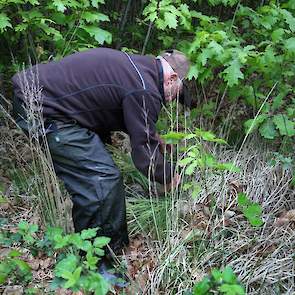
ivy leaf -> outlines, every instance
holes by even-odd
[[[284,114],[279,114],[274,116],[273,121],[280,133],[280,135],[286,135],[290,137],[294,136],[295,134],[295,129],[294,127],[295,123],[288,119],[288,117]]]
[[[177,20],[176,15],[170,12],[166,12],[165,11],[164,16],[166,27],[167,25],[170,29],[171,28],[175,29],[177,26]]]
[[[283,91],[278,94],[273,100],[272,107],[271,106],[272,111],[275,111],[283,105],[283,100],[288,92],[288,89],[287,91]]]
[[[20,259],[13,259],[13,263],[14,263],[18,266],[19,270],[23,273],[29,273],[31,271],[31,267],[30,266],[27,262]]]
[[[293,53],[295,53],[295,37],[292,37],[288,39],[285,42],[285,48],[286,48],[288,52]]]
[[[263,137],[267,139],[274,139],[278,134],[275,128],[275,124],[274,124],[272,119],[267,119],[259,128],[259,132],[261,135]]]
[[[241,69],[241,65],[239,61],[236,59],[230,63],[230,65],[222,72],[224,75],[224,79],[227,83],[229,87],[233,87],[231,86],[238,84],[238,80],[244,78],[244,76],[240,69]]]
[[[247,197],[245,193],[238,193],[238,202],[239,206],[243,206],[241,207],[247,206],[251,204],[251,202]]]
[[[88,252],[86,256],[86,263],[84,260],[84,264],[86,264],[86,265],[89,269],[94,270],[97,268],[97,263],[99,260],[99,258],[95,256],[92,255],[91,252]]]
[[[0,31],[3,32],[9,27],[10,28],[12,28],[12,26],[10,22],[10,20],[5,13],[0,13]]]
[[[23,254],[21,252],[14,249],[10,251],[8,255],[8,257],[12,257],[12,258],[21,256]]]
[[[87,290],[93,290],[95,295],[106,295],[108,292],[110,287],[108,281],[98,273],[92,272],[90,272],[89,277],[89,289]]]
[[[262,209],[260,205],[255,203],[252,204],[243,210],[243,212],[245,216],[248,220],[252,226],[261,226],[263,223],[262,218],[261,220]]]
[[[81,28],[85,30],[91,36],[101,45],[105,43],[105,42],[109,44],[112,42],[112,35],[111,33],[107,31],[102,29],[95,26],[81,26]]]

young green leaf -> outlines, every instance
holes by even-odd
[[[175,144],[182,140],[184,138],[185,138],[187,134],[179,132],[171,132],[161,136],[165,141],[168,144]]]
[[[274,124],[272,119],[269,118],[264,122],[262,124],[259,128],[259,132],[261,135],[263,137],[267,139],[273,139],[278,136],[278,133],[275,128],[275,124]]]
[[[68,254],[67,256],[56,264],[54,271],[55,275],[59,277],[63,277],[65,271],[73,270],[77,268],[78,260],[77,256],[76,256],[73,254]]]
[[[63,278],[67,280],[64,285],[64,288],[67,289],[72,287],[75,286],[78,282],[80,278],[81,270],[82,272],[82,267],[77,267],[73,273],[72,273],[69,271],[64,270],[63,274],[62,278]]]
[[[88,228],[90,229],[86,229],[82,230],[81,234],[81,238],[85,240],[88,239],[90,239],[96,237],[98,228]]]
[[[239,285],[225,284],[221,284],[223,285],[219,287],[219,291],[223,294],[230,295],[244,295],[246,294],[243,287]]]
[[[1,14],[0,12],[0,32],[2,32],[2,33],[8,28],[12,28],[12,25],[9,18],[6,14],[2,12]]]
[[[245,193],[238,193],[238,202],[239,206],[243,206],[241,207],[247,206],[251,204],[251,202],[247,197]]]
[[[196,284],[193,291],[193,295],[206,295],[211,293],[208,293],[210,289],[210,281],[208,277],[205,278],[200,282]]]
[[[88,25],[86,26],[80,26],[80,28],[84,29],[90,36],[94,37],[95,40],[101,45],[105,43],[110,44],[112,41],[112,35],[111,33],[96,26],[92,25]]]
[[[295,37],[292,37],[288,39],[285,42],[285,47],[287,50],[289,52],[294,54],[295,52]]]
[[[109,237],[97,237],[96,239],[95,237],[94,244],[93,242],[94,247],[101,248],[107,245],[111,240]]]
[[[222,277],[223,281],[229,284],[235,284],[237,280],[235,275],[231,267],[227,267],[223,270],[222,275]]]
[[[288,119],[288,117],[284,114],[278,114],[273,117],[273,121],[279,131],[281,135],[286,135],[290,137],[294,136],[295,134],[295,123]]]
[[[245,130],[246,134],[250,133],[257,129],[265,120],[269,116],[266,114],[261,114],[256,117],[257,118],[247,120],[244,124],[245,128]]]
[[[177,26],[177,20],[176,15],[170,12],[166,12],[164,13],[165,25],[168,26],[170,28],[171,28],[175,29]]]
[[[229,65],[222,73],[224,77],[224,79],[231,88],[234,85],[238,84],[239,79],[243,79],[244,77],[243,73],[241,71],[241,63],[236,59],[229,63]]]
[[[262,207],[257,203],[253,202],[247,198],[246,194],[242,193],[239,193],[238,196],[238,203],[244,215],[248,220],[252,226],[257,227],[261,226],[263,223],[263,221],[261,217],[262,213]]]
[[[64,12],[66,9],[66,5],[65,1],[61,0],[53,0],[53,6],[55,6],[57,10],[57,11],[62,12]]]

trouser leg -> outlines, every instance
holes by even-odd
[[[115,251],[120,250],[124,244],[128,244],[128,239],[126,217],[125,198],[122,179],[121,175],[111,157],[98,135],[86,129],[74,124],[64,124],[59,127],[58,130],[47,135],[48,142],[54,165],[57,174],[64,182],[66,188],[72,196],[73,206],[73,219],[75,230],[78,232],[86,228],[93,227],[100,227],[99,234],[111,237],[110,247]]]

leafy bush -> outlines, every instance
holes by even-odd
[[[238,295],[242,295],[246,294],[243,287],[238,281],[233,271],[230,267],[226,267],[223,271],[217,269],[213,269],[210,276],[206,277],[200,282],[196,284],[193,291],[193,295],[204,295],[215,294]]]
[[[64,234],[62,228],[48,228],[45,233],[43,238],[39,239],[40,233],[37,225],[32,225],[22,220],[18,226],[18,231],[15,233],[10,233],[2,229],[0,233],[0,245],[8,246],[12,247],[18,245],[22,247],[21,250],[11,250],[4,258],[0,260],[0,284],[10,281],[16,282],[26,285],[31,281],[32,277],[31,268],[28,262],[25,261],[23,249],[29,249],[32,256],[38,256],[42,253],[53,257],[55,253],[57,254],[56,263],[54,267],[54,273],[55,277],[51,285],[51,289],[62,288],[74,291],[82,290],[88,292],[93,292],[98,295],[107,294],[111,284],[103,278],[98,271],[99,262],[101,258],[105,253],[103,249],[109,242],[111,238],[103,237],[97,237],[97,228],[84,230],[80,233]],[[86,254],[81,255],[81,251]]]
[[[53,54],[57,58],[73,52],[77,50],[81,50],[112,42],[112,34],[101,28],[101,23],[109,20],[108,16],[98,11],[99,5],[104,3],[104,0],[79,1],[73,0],[68,1],[60,0],[43,1],[33,0],[10,0],[8,1],[0,1],[0,35],[8,46],[6,48],[19,48],[17,60],[27,59],[27,53],[32,54],[33,60],[46,59]],[[5,61],[5,57],[0,63]]]
[[[245,116],[245,132],[251,132],[258,129],[261,136],[269,140],[285,137],[292,138],[295,134],[294,77],[295,73],[293,60],[295,55],[295,40],[294,36],[295,28],[294,5],[292,1],[281,1],[282,4],[273,1],[256,9],[241,5],[239,1],[208,1],[208,4],[213,6],[218,5],[230,6],[237,5],[232,17],[225,22],[214,16],[209,16],[196,10],[193,1],[174,1],[168,0],[156,1],[152,0],[146,7],[143,13],[149,21],[153,22],[158,31],[158,37],[166,48],[176,46],[190,56],[192,63],[189,74],[190,79],[194,78],[203,90],[204,103],[208,104],[207,99],[211,97],[216,98],[216,93],[212,94],[212,89],[219,88],[219,92],[228,98],[230,103],[242,101],[249,111]],[[253,119],[247,120],[253,113],[258,115]],[[177,43],[173,38],[177,32]],[[204,2],[202,8],[206,7]]]

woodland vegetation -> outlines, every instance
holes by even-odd
[[[294,159],[295,114],[295,0],[121,0],[0,0],[0,262],[0,294],[121,294],[269,294],[295,294],[295,271],[294,258],[295,238]],[[11,117],[12,75],[22,68],[32,64],[57,60],[69,54],[100,46],[111,47],[131,53],[158,55],[163,49],[176,48],[188,54],[192,64],[189,73],[190,89],[198,104],[190,112],[175,103],[164,108],[157,127],[165,142],[173,144],[173,152],[165,152],[166,157],[175,163],[183,181],[178,189],[167,192],[141,175],[133,165],[127,136],[121,133],[113,134],[113,145],[109,147],[124,177],[127,197],[127,210],[131,243],[124,256],[118,258],[118,267],[125,271],[131,284],[125,289],[116,290],[97,273],[97,263],[104,253],[103,248],[110,240],[105,237],[96,237],[96,228],[73,234],[70,214],[71,202],[62,184],[56,178],[50,159],[50,153],[20,131]],[[83,258],[78,255],[81,249],[87,253]]]

